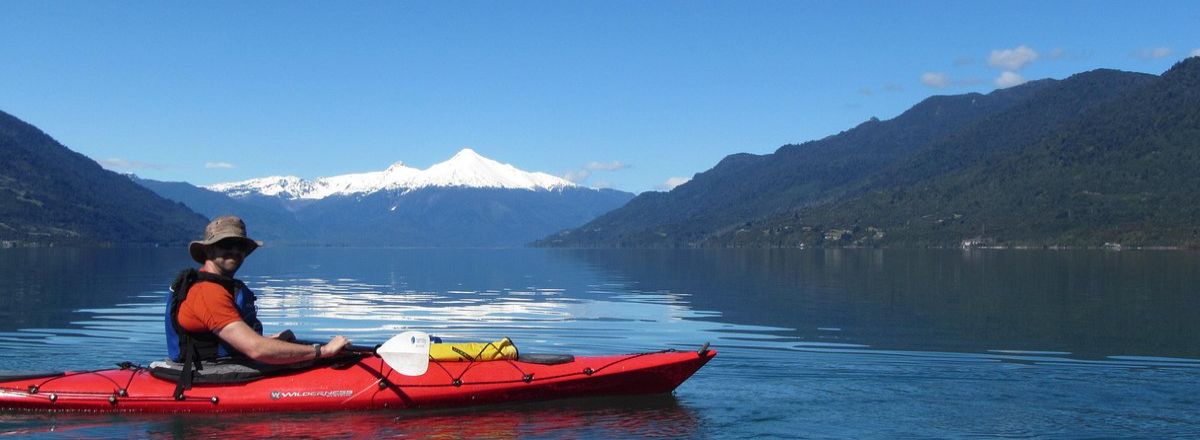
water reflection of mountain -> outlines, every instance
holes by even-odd
[[[1020,350],[1071,352],[1073,357],[1094,358],[1113,355],[1200,357],[1200,312],[1192,296],[1200,281],[1200,255],[1186,252],[862,250],[624,250],[265,248],[255,253],[239,275],[261,293],[262,312],[273,331],[286,327],[315,336],[353,331],[362,341],[382,338],[405,326],[424,328],[449,336],[486,339],[497,335],[510,336],[529,347],[597,352],[698,342],[709,332],[723,333],[713,341],[727,345],[739,339],[754,339],[758,345],[785,348],[795,345],[859,344],[881,349],[957,351]],[[0,253],[0,346],[35,352],[54,352],[60,346],[88,347],[122,359],[146,359],[161,352],[161,306],[169,279],[177,270],[192,265],[183,249],[55,249],[10,249]]]
[[[145,296],[147,302],[161,303],[173,276],[181,269],[194,265],[184,249],[136,248],[30,248],[30,249],[0,249],[0,332],[26,328],[60,327],[79,317],[74,311],[85,308],[106,307],[128,302],[134,297]]]
[[[1073,357],[1091,358],[1118,355],[1200,357],[1200,308],[1195,307],[1194,290],[1200,283],[1200,255],[1187,252],[885,250],[847,249],[841,250],[564,250],[560,253],[589,264],[606,277],[625,277],[641,291],[661,290],[691,294],[692,308],[722,312],[721,322],[791,328],[802,340],[866,344],[876,348],[977,352],[991,350],[1033,350],[1070,352]]]
[[[268,328],[290,328],[312,334],[343,333],[362,340],[385,338],[402,329],[422,329],[450,339],[489,340],[510,336],[526,349],[597,353],[641,349],[658,349],[671,344],[702,344],[702,337],[679,334],[681,320],[704,315],[690,308],[687,296],[670,293],[640,293],[622,279],[602,278],[585,263],[540,249],[295,249],[274,249],[260,258],[242,279],[259,292],[260,316]],[[712,324],[692,320],[683,323],[714,328]],[[704,331],[693,327],[686,330]]]

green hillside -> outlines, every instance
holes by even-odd
[[[7,113],[0,112],[0,243],[5,246],[54,245],[178,244],[182,244],[201,235],[207,219],[182,205],[165,199],[119,174],[105,170],[94,161],[65,147],[43,132]]]
[[[1018,246],[1100,246],[1106,243],[1151,246],[1194,246],[1197,242],[1196,194],[1200,194],[1200,148],[1200,57],[1181,62],[1161,76],[1105,70],[1087,72],[1059,81],[1045,80],[987,94],[929,98],[893,120],[869,122],[827,139],[782,148],[771,156],[733,155],[670,193],[647,193],[589,224],[543,239],[537,245],[600,247],[768,247],[869,245],[890,246],[957,246],[970,239],[983,244]],[[982,110],[961,104],[985,99],[999,102]]]

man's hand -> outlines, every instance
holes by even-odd
[[[321,357],[323,358],[335,355],[341,351],[347,346],[351,344],[351,341],[343,336],[339,335],[331,338],[330,341],[321,347]]]

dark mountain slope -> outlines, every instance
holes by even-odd
[[[727,157],[710,170],[698,174],[689,182],[667,193],[643,193],[622,208],[611,212],[579,228],[548,237],[537,244],[547,246],[693,246],[746,221],[829,201],[854,188],[854,184],[930,142],[1026,100],[1041,90],[1053,86],[1054,81],[1038,81],[984,95],[935,96],[927,99],[892,120],[884,121],[873,119],[852,129],[827,138],[798,145],[786,145],[770,155],[735,154]]]
[[[1197,246],[1200,220],[1200,132],[1200,58],[1187,59],[1158,78],[1111,71],[1088,72],[1065,81],[1077,97],[1093,104],[1085,105],[1062,96],[1055,103],[1027,109],[1017,109],[932,147],[875,178],[872,191],[856,197],[756,222],[744,232],[726,234],[709,245],[775,245],[822,242],[822,238],[803,231],[851,230],[842,242],[877,242],[894,245],[957,245],[968,239],[978,239],[981,244],[1098,246],[1106,242],[1139,245]],[[1067,108],[1079,107],[1074,117],[1065,111],[1052,121],[1045,107]],[[1048,118],[1041,126],[1024,116],[1035,113]],[[884,237],[872,237],[881,229]]]
[[[363,196],[329,198],[294,212],[299,221],[312,229],[314,234],[323,244],[383,246],[457,246],[490,247],[519,246],[543,236],[548,232],[582,224],[609,210],[622,205],[631,198],[632,194],[612,190],[566,189],[555,191],[538,191],[478,188],[433,187],[404,192],[379,192]]]
[[[38,129],[4,112],[0,112],[0,240],[29,244],[182,244],[200,235],[207,221],[204,217],[177,203],[167,200],[113,172],[105,170],[92,160],[65,147]]]

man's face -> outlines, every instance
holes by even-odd
[[[214,262],[219,269],[226,275],[233,275],[240,267],[244,261],[247,251],[246,246],[242,241],[230,239],[226,239],[218,242],[208,247],[208,259]]]

